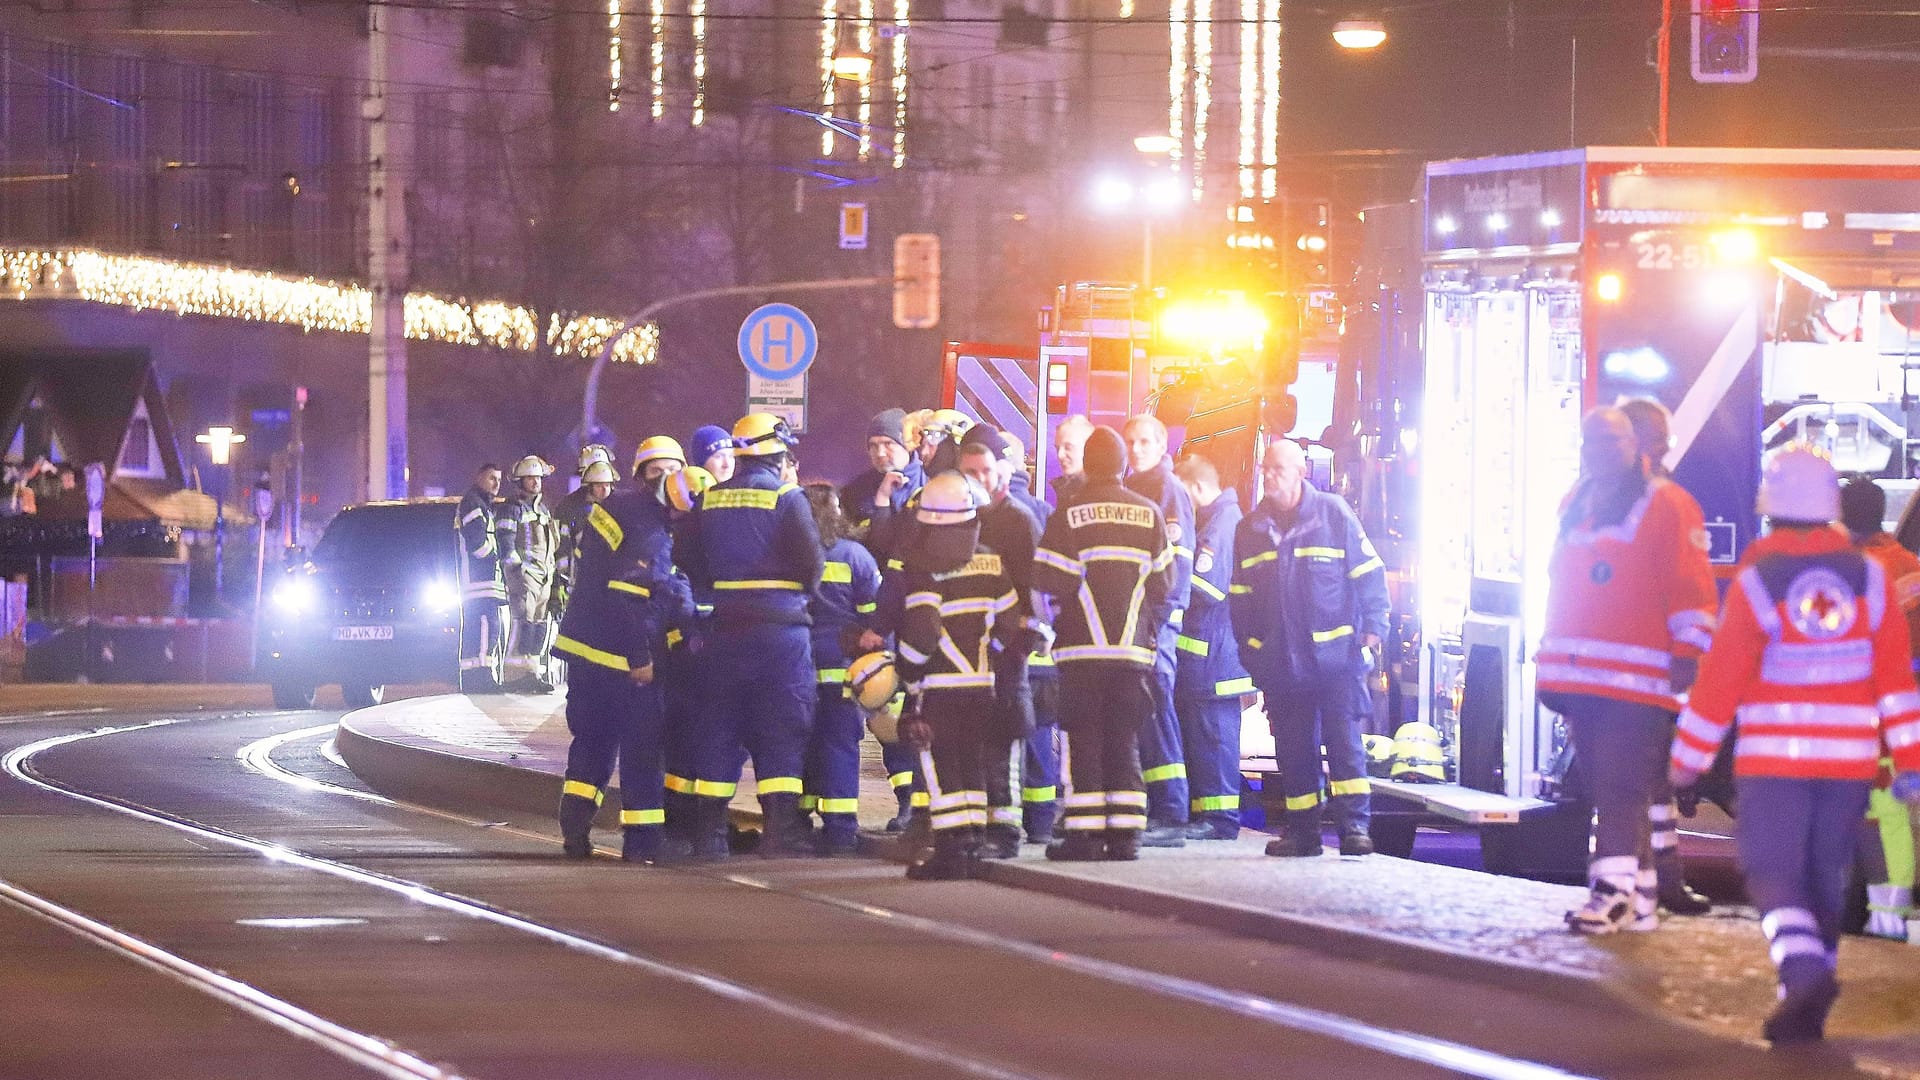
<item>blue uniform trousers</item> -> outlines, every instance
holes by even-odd
[[[1836,963],[1855,833],[1868,805],[1870,782],[1742,776],[1736,778],[1740,813],[1737,825],[1738,855],[1752,903],[1762,914],[1762,925],[1783,984],[1830,975]]]
[[[1261,687],[1275,744],[1288,829],[1318,836],[1322,801],[1328,802],[1337,826],[1342,832],[1366,832],[1370,823],[1370,789],[1361,729],[1366,689],[1359,678],[1350,676]],[[1322,766],[1322,746],[1325,750],[1325,770]]]
[[[656,671],[661,690],[665,720],[663,738],[665,785],[664,803],[668,830],[685,835],[691,828],[692,801],[695,789],[695,739],[700,720],[700,703],[694,657],[684,646],[670,650],[656,662]]]
[[[620,773],[621,815],[625,853],[630,857],[651,857],[657,853],[664,820],[662,749],[663,708],[658,688],[634,684],[627,673],[582,661],[570,666],[565,715],[571,738],[560,810],[563,831],[582,835],[602,801],[617,764]]]
[[[1058,816],[1061,776],[1061,759],[1058,705],[1059,697],[1059,679],[1054,668],[1044,668],[1047,674],[1031,674],[1030,680],[1035,719],[1034,729],[1025,740],[1022,779],[1023,824],[1028,841],[1043,843],[1049,839]]]
[[[813,727],[805,756],[803,811],[818,811],[828,837],[849,838],[856,836],[859,789],[859,746],[864,726],[858,705],[846,695],[844,682],[818,683]]]
[[[1177,630],[1170,624],[1160,629],[1152,678],[1153,712],[1139,733],[1139,758],[1148,796],[1148,818],[1151,826],[1186,823],[1189,811],[1189,788],[1185,758],[1174,694],[1177,663],[1176,648]]]
[[[731,625],[720,622],[706,636],[697,666],[703,701],[701,725],[695,740],[695,778],[698,795],[731,798],[739,781],[742,746],[752,760],[760,795],[801,794],[804,757],[813,721],[817,685],[807,626],[770,624]]]
[[[897,743],[881,745],[881,758],[891,787],[897,795],[904,790],[910,792],[911,806],[923,809],[928,805],[924,779],[920,774],[920,756],[912,749]]]
[[[1191,820],[1212,822],[1236,832],[1240,821],[1240,743],[1241,713],[1240,698],[1209,696],[1176,698],[1191,793]]]

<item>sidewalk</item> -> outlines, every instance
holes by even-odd
[[[1364,962],[1464,977],[1559,997],[1628,996],[1719,1035],[1753,1041],[1773,1001],[1772,974],[1753,910],[1727,907],[1700,919],[1669,919],[1659,932],[1589,940],[1568,934],[1560,917],[1582,898],[1584,890],[1387,857],[1274,860],[1261,853],[1267,836],[1248,832],[1238,842],[1194,844],[1179,850],[1147,850],[1131,864],[1056,864],[1043,861],[1038,846],[1024,846],[1020,860],[988,864],[989,881],[1318,949]],[[372,785],[396,796],[550,816],[557,802],[567,743],[563,695],[426,696],[351,714],[342,721],[339,746],[349,765]],[[1828,1028],[1836,1044],[1882,1075],[1920,1077],[1920,948],[1850,937],[1842,943],[1843,997]],[[876,743],[863,742],[862,826],[875,831],[895,810],[882,773]],[[734,802],[736,817],[758,817],[749,793]],[[891,852],[889,838],[875,834],[875,853]]]

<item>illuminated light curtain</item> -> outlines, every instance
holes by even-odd
[[[860,128],[858,144],[858,159],[863,162],[870,160],[873,148],[872,126],[873,110],[873,68],[869,68],[868,77],[859,80],[859,96],[858,117]],[[875,0],[860,0],[857,45],[859,51],[869,57],[874,57],[874,26]]]
[[[1190,73],[1188,59],[1190,43],[1191,17],[1190,0],[1172,0],[1169,9],[1169,37],[1170,59],[1168,74],[1169,98],[1168,133],[1173,141],[1169,154],[1169,167],[1178,175],[1186,141],[1186,114]]]
[[[1118,17],[1123,18],[1132,18],[1135,11],[1135,5],[1134,0],[1120,0],[1118,8]]]
[[[666,1],[667,0],[651,0],[651,32],[649,77],[651,96],[651,114],[654,120],[663,119],[665,112]]]
[[[607,9],[609,41],[608,48],[609,72],[608,110],[612,113],[619,110],[622,85],[623,67],[620,0],[609,0]]]
[[[1239,188],[1241,198],[1253,198],[1257,192],[1258,135],[1260,74],[1258,61],[1260,0],[1241,0],[1241,13],[1239,63]]]
[[[690,8],[693,43],[693,70],[694,92],[691,117],[692,125],[698,127],[704,124],[706,108],[707,50],[707,0],[691,0]]]
[[[1262,162],[1264,166],[1261,185],[1261,196],[1272,199],[1277,193],[1277,152],[1280,99],[1280,74],[1281,0],[1265,0],[1265,12],[1261,22],[1263,83],[1262,94]]]
[[[821,0],[822,25],[820,41],[820,72],[822,83],[821,114],[823,118],[833,118],[837,103],[837,89],[833,66],[838,34],[838,13],[837,0]],[[835,131],[829,126],[823,125],[821,137],[821,155],[829,157],[834,153]]]
[[[898,169],[905,164],[908,111],[908,48],[911,0],[894,0],[893,15],[895,30],[892,42],[892,87],[894,99],[894,129],[892,139],[892,167]]]
[[[1207,155],[1208,123],[1211,106],[1211,89],[1213,50],[1212,22],[1214,15],[1214,0],[1197,0],[1193,30],[1193,108],[1191,168],[1193,201],[1201,200],[1204,188],[1204,171]]]

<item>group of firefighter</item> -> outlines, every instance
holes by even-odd
[[[1747,547],[1721,599],[1700,506],[1664,472],[1670,449],[1669,415],[1656,401],[1632,400],[1590,411],[1582,421],[1580,478],[1562,505],[1551,564],[1545,629],[1536,659],[1540,701],[1564,717],[1595,805],[1587,901],[1566,920],[1580,934],[1656,929],[1662,906],[1681,914],[1706,907],[1680,880],[1675,803],[1707,789],[1703,777],[1729,773],[1740,863],[1777,972],[1780,999],[1763,1032],[1776,1045],[1818,1040],[1838,991],[1835,962],[1854,865],[1869,883],[1869,934],[1905,940],[1914,879],[1913,834],[1905,804],[1920,800],[1920,696],[1913,671],[1920,652],[1920,561],[1883,530],[1887,495],[1867,476],[1842,481],[1825,452],[1802,443],[1770,453],[1763,467],[1757,508],[1769,531]]]

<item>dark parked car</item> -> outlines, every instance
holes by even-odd
[[[310,708],[317,685],[338,682],[348,706],[361,709],[381,702],[387,684],[422,682],[459,683],[464,561],[454,524],[456,499],[427,499],[402,502],[375,502],[345,509],[328,525],[308,561],[292,567],[272,583],[261,614],[259,676],[272,685],[275,703],[282,708]],[[503,672],[504,642],[492,641],[488,664],[496,681]]]

